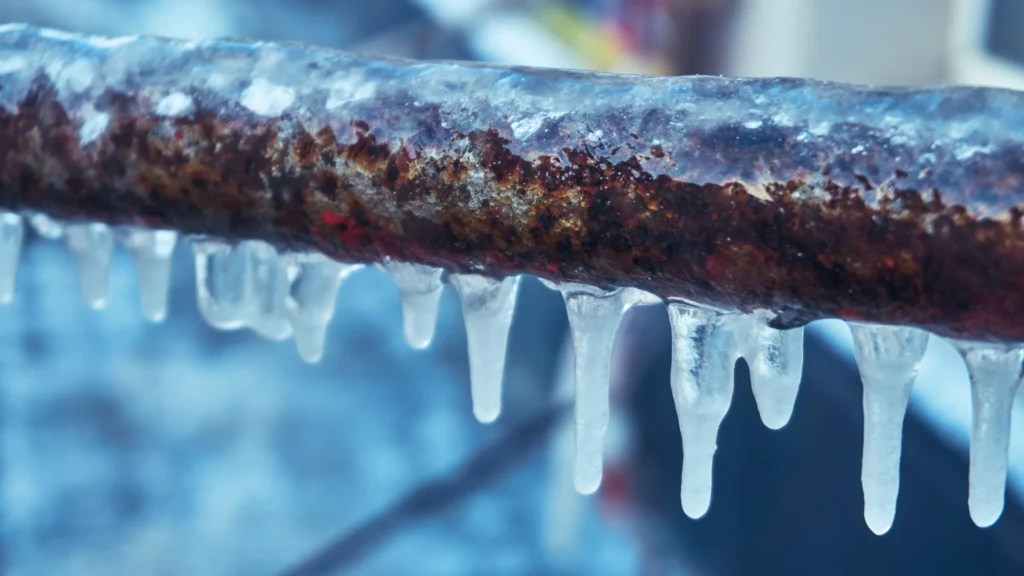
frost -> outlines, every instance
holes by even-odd
[[[293,88],[274,84],[262,78],[256,78],[251,85],[242,92],[239,102],[246,108],[257,114],[265,116],[278,116],[293,104],[296,96]]]

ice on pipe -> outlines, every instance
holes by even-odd
[[[996,522],[1002,513],[1004,505],[1013,400],[1020,384],[1022,361],[1024,357],[1024,347],[990,343],[958,342],[957,345],[965,361],[970,379],[972,396],[972,423],[969,465],[969,509],[972,520],[980,527],[987,527]]]
[[[497,419],[501,412],[502,387],[507,343],[514,312],[520,277],[514,276],[500,280],[472,274],[456,274],[449,278],[459,295],[466,328],[470,373],[471,392],[474,416],[481,422],[488,423]]]
[[[897,505],[903,424],[913,385],[928,343],[929,333],[913,328],[850,323],[856,359],[863,387],[864,432],[861,479],[864,497],[864,514],[867,525],[876,534],[884,534],[891,528]]]
[[[286,301],[289,296],[289,280],[285,262],[274,247],[262,241],[247,241],[239,244],[236,249],[246,261],[245,288],[244,292],[246,300],[245,306],[246,324],[251,330],[268,339],[280,341],[289,338],[292,334],[292,328],[286,308]]]
[[[28,216],[29,224],[36,233],[42,237],[53,240],[61,238],[64,233],[64,226],[43,213],[33,213]]]
[[[0,304],[8,303],[12,300],[15,289],[18,267],[24,234],[24,227],[22,218],[18,214],[0,210]]]
[[[387,260],[379,265],[380,269],[388,273],[397,286],[401,297],[403,316],[403,326],[405,339],[412,348],[424,349],[429,346],[433,338],[438,312],[439,303],[443,290],[442,269],[418,264]]]
[[[748,364],[753,395],[762,421],[768,428],[779,429],[787,424],[792,414],[799,388],[803,366],[803,343],[804,331],[802,327],[785,330],[778,330],[768,326],[769,313],[759,312],[748,317],[746,333],[746,351],[742,354]]]
[[[672,355],[671,387],[679,424],[683,448],[680,498],[683,511],[692,518],[702,517],[709,509],[712,492],[713,457],[717,447],[717,437],[720,426],[730,406],[734,387],[733,378],[734,365],[740,355],[733,324],[737,318],[679,302],[670,302],[668,309],[673,342]]]
[[[130,252],[139,282],[141,308],[144,316],[152,322],[162,322],[166,317],[168,297],[171,275],[172,254],[177,243],[178,233],[171,230],[157,230],[133,228],[124,231],[123,242]]]
[[[624,314],[631,306],[661,303],[660,299],[648,293],[632,288],[609,290],[578,284],[554,285],[546,281],[547,286],[559,289],[565,301],[574,350],[575,409],[575,431],[574,486],[579,493],[588,494],[595,492],[600,485],[603,473],[603,459],[604,437],[609,421],[610,363],[615,337]]]
[[[293,330],[296,348],[300,358],[309,363],[318,362],[323,356],[326,331],[335,311],[337,295],[342,283],[349,275],[363,267],[361,264],[343,264],[319,254],[299,254],[289,256],[288,270],[290,281],[290,289],[285,303],[287,315]]]
[[[66,228],[66,239],[68,247],[75,259],[82,293],[87,304],[94,309],[100,309],[107,306],[110,269],[114,246],[114,236],[109,226],[101,223],[86,223],[82,224],[69,224]]]

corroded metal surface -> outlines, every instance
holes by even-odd
[[[1024,182],[1024,93],[978,88],[876,89],[788,79],[659,78],[377,59],[294,45],[225,42],[179,43],[149,38],[98,39],[8,25],[0,30],[0,207],[40,211],[62,218],[138,224],[230,238],[260,238],[294,249],[314,248],[341,260],[375,261],[386,257],[499,276],[516,272],[603,286],[630,286],[728,309],[771,309],[778,327],[829,317],[914,325],[955,337],[1024,341]]]

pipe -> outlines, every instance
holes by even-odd
[[[1024,192],[1024,93],[984,88],[872,88],[790,79],[666,78],[374,58],[292,44],[229,41],[181,42],[143,37],[109,39],[11,25],[0,27],[0,207],[12,211],[39,211],[61,219],[141,225],[232,239],[263,239],[286,249],[317,250],[342,261],[372,262],[390,258],[497,277],[521,273],[606,287],[628,286],[729,310],[774,312],[772,325],[783,329],[826,317],[921,327],[942,335],[978,340],[1024,341]]]

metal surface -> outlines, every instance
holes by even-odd
[[[727,309],[771,309],[780,328],[828,316],[918,326],[952,337],[1024,341],[1024,233],[1021,229],[1024,126],[1024,93],[980,88],[878,89],[785,79],[663,78],[377,59],[297,45],[231,42],[180,43],[149,38],[88,38],[17,26],[0,27],[0,205],[12,210],[39,210],[60,218],[138,224],[230,238],[261,238],[291,249],[316,249],[341,260],[375,261],[387,257],[496,276],[518,273],[603,286],[632,286]]]

